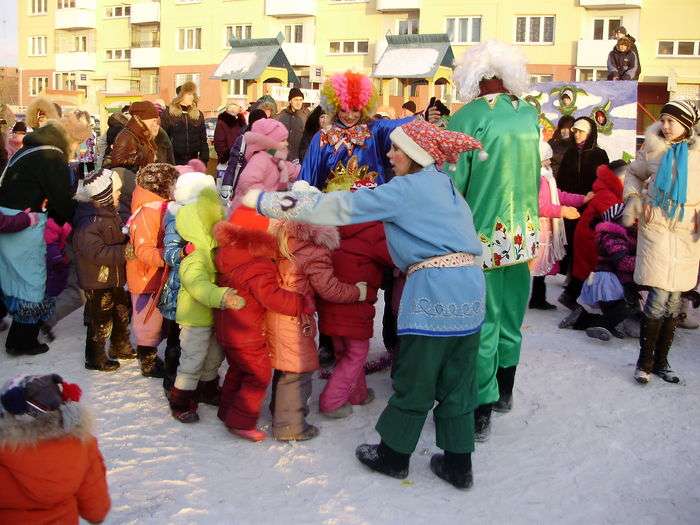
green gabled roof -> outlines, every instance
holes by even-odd
[[[373,71],[372,76],[378,78],[432,78],[440,66],[454,68],[454,55],[447,33],[440,34],[398,35],[386,35],[388,45],[378,62]]]
[[[282,48],[283,37],[280,32],[277,38],[268,38],[239,40],[234,38],[230,40],[231,50],[219,65],[211,78],[223,80],[230,80],[234,79],[251,80],[257,79],[267,67],[279,67],[287,70],[289,82],[298,84],[299,80]]]

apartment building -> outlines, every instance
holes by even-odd
[[[641,58],[640,101],[660,105],[672,94],[700,98],[700,31],[696,22],[700,15],[700,2],[692,0],[214,0],[17,0],[19,8],[20,104],[26,104],[43,90],[65,90],[82,92],[87,106],[95,112],[104,95],[142,96],[171,100],[177,85],[191,79],[200,86],[202,110],[210,114],[228,100],[249,100],[246,80],[219,81],[210,77],[230,50],[229,39],[273,38],[282,33],[285,53],[303,87],[316,87],[327,73],[350,69],[370,74],[386,47],[386,35],[447,33],[457,59],[470,46],[493,37],[519,46],[528,57],[532,80],[597,80],[605,78],[607,54],[614,44],[610,37],[621,24],[636,38]],[[400,96],[400,85],[391,87]]]

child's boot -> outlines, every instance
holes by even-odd
[[[660,377],[665,381],[672,383],[680,383],[680,377],[671,369],[667,359],[674,337],[675,331],[679,318],[668,317],[663,319],[655,349],[652,373]]]
[[[356,456],[359,461],[374,471],[399,479],[405,479],[408,475],[410,455],[398,452],[392,449],[382,441],[377,445],[362,444],[356,448]]]
[[[514,381],[516,370],[516,366],[510,367],[499,367],[497,371],[497,381],[499,389],[499,400],[493,405],[492,409],[503,413],[508,412],[512,409]]]
[[[475,441],[480,442],[485,442],[489,436],[491,428],[491,420],[492,404],[479,405],[474,412],[475,422]]]
[[[448,482],[458,489],[465,490],[471,487],[473,483],[473,478],[471,462],[471,455],[468,453],[453,453],[446,451],[445,454],[436,454],[431,457],[430,466],[432,472],[440,478]]]
[[[157,356],[157,348],[146,346],[137,346],[137,354],[140,364],[141,372],[144,377],[159,378],[164,378],[165,372],[163,361]]]
[[[216,378],[208,381],[199,381],[196,391],[196,398],[198,402],[214,406],[219,406],[220,393],[219,380],[218,376]]]
[[[640,347],[640,351],[634,375],[636,381],[641,384],[645,384],[649,382],[654,364],[654,356],[657,343],[660,333],[663,319],[650,318],[644,315],[641,322]],[[671,342],[673,336],[671,334]]]
[[[199,417],[197,413],[197,403],[195,399],[195,390],[183,390],[173,387],[170,392],[169,401],[172,416],[177,420],[183,423],[193,423],[199,421]]]
[[[239,437],[255,442],[257,442],[265,440],[267,436],[264,432],[256,428],[252,429],[241,429],[229,428],[230,432]]]

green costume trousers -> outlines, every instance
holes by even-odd
[[[474,449],[474,412],[477,402],[476,361],[479,344],[479,333],[458,337],[433,337],[409,335],[400,337],[400,349],[395,366],[393,382],[394,392],[375,427],[382,439],[391,449],[408,455],[414,451],[428,412],[438,403],[433,412],[436,429],[436,443],[439,448],[454,453],[471,453]]]
[[[527,262],[515,265],[491,269],[484,272],[486,283],[486,312],[485,321],[481,331],[479,351],[477,362],[477,373],[479,393],[478,405],[496,402],[500,396],[496,377],[498,367],[515,367],[519,362],[522,338],[521,329],[526,311],[530,290],[530,272]]]

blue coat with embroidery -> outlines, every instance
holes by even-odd
[[[171,210],[168,210],[164,219],[165,224],[164,229],[164,243],[163,258],[169,269],[168,278],[162,292],[158,306],[164,318],[174,321],[176,317],[177,299],[180,286],[179,270],[181,259],[181,249],[185,246],[185,242],[176,230],[176,217]]]
[[[465,200],[455,188],[449,177],[431,165],[416,173],[395,178],[374,190],[362,189],[356,192],[336,192],[325,194],[314,192],[270,192],[261,194],[258,203],[258,211],[266,216],[327,225],[353,224],[378,220],[383,222],[390,253],[395,264],[404,272],[412,265],[433,257],[462,252],[480,256],[482,251],[473,223],[471,212]],[[484,318],[485,308],[485,286],[483,272],[478,262],[471,266],[447,268],[430,268],[417,271],[408,276],[401,300],[398,319],[398,334],[403,335],[416,335],[449,337],[469,335],[479,331]]]
[[[403,119],[396,120],[380,119],[367,124],[361,124],[348,128],[336,121],[329,130],[317,132],[312,139],[304,159],[299,178],[320,189],[324,188],[329,174],[340,161],[345,166],[352,155],[357,156],[360,167],[367,166],[370,171],[374,171],[378,174],[376,181],[378,185],[386,183],[386,175],[390,170],[387,155],[391,145],[389,136],[394,129],[416,118],[408,117]]]

